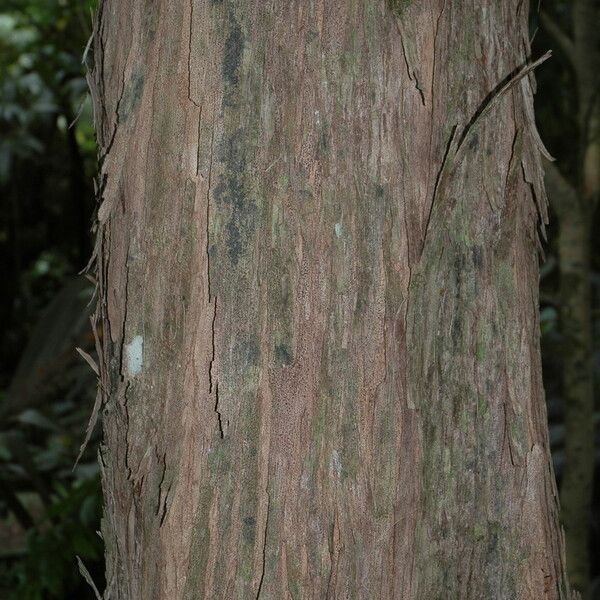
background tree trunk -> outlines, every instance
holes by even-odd
[[[591,510],[594,463],[594,415],[593,392],[591,307],[590,249],[592,220],[588,211],[574,204],[560,218],[559,246],[561,274],[561,326],[563,331],[565,364],[564,371],[565,415],[565,465],[560,494],[562,510],[561,516],[567,538],[567,554],[571,584],[585,594],[589,585],[589,518]]]
[[[546,162],[546,181],[559,226],[560,306],[560,320],[563,339],[563,372],[565,439],[565,464],[560,493],[562,511],[561,515],[565,530],[568,569],[572,586],[587,598],[589,593],[590,549],[590,517],[593,493],[595,450],[593,359],[592,334],[591,245],[594,217],[600,191],[600,100],[599,77],[600,57],[597,25],[600,14],[598,3],[593,0],[574,0],[573,5],[573,39],[546,14],[542,14],[542,23],[554,39],[572,68],[577,92],[577,117],[579,128],[579,152],[578,179],[574,184],[566,179],[554,164]]]
[[[97,246],[100,316],[104,330],[101,365],[105,442],[102,449],[108,593],[110,598],[569,598],[549,455],[539,353],[537,225],[546,215],[528,69],[527,2],[385,2],[381,0],[126,2],[103,0],[97,14],[92,84],[102,164]]]

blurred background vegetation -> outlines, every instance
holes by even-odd
[[[95,375],[73,348],[94,354],[94,335],[89,320],[93,287],[80,273],[91,254],[91,219],[94,208],[95,143],[83,56],[91,31],[93,0],[0,0],[0,259],[3,287],[0,296],[0,320],[3,334],[0,343],[0,599],[94,599],[94,592],[80,574],[76,557],[80,557],[99,589],[103,589],[102,541],[98,533],[102,505],[96,454],[98,432],[73,470],[95,395]],[[547,184],[552,206],[541,281],[541,333],[552,452],[564,507],[571,561],[578,586],[592,598],[600,598],[600,490],[598,474],[600,445],[596,434],[600,411],[593,398],[600,371],[598,293],[600,285],[600,243],[596,237],[598,188],[589,189],[587,174],[590,167],[600,170],[598,148],[598,84],[599,22],[592,20],[592,35],[575,7],[595,4],[596,0],[544,0],[541,13],[532,12],[531,27],[535,57],[551,47],[555,56],[538,70],[537,117],[541,135],[557,162],[548,167]],[[575,276],[564,261],[574,247]],[[595,63],[584,58],[585,52],[597,58]]]
[[[90,223],[94,204],[95,140],[82,55],[91,31],[92,1],[80,0],[0,1],[0,266],[2,272],[0,371],[0,598],[29,599],[94,597],[78,570],[75,556],[80,556],[95,581],[102,586],[102,541],[97,533],[101,512],[101,492],[93,442],[75,470],[74,465],[95,395],[94,374],[74,351],[76,345],[92,353],[93,337],[88,317],[93,286],[77,274],[85,265],[91,253]]]

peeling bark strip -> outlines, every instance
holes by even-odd
[[[569,599],[548,445],[538,345],[537,288],[538,223],[546,217],[529,68],[526,1],[482,2],[351,0],[193,0],[189,2],[103,0],[97,14],[91,79],[101,157],[102,204],[98,215],[97,270],[100,290],[98,312],[104,326],[100,370],[105,440],[102,449],[108,599],[448,598]]]

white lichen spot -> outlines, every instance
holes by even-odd
[[[336,223],[334,227],[335,233],[338,238],[341,237],[341,236],[343,232],[342,224],[340,223]]]
[[[143,337],[137,334],[130,343],[125,346],[127,370],[130,375],[136,375],[141,372],[143,364]]]
[[[339,478],[342,470],[342,466],[339,454],[337,450],[333,450],[331,454],[330,461],[330,472],[334,475]]]
[[[301,479],[301,485],[302,489],[307,490],[311,489],[310,488],[310,475],[307,473],[303,473]]]

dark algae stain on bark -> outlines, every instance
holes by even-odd
[[[549,454],[540,373],[536,307],[538,225],[544,201],[528,74],[490,101],[499,83],[526,63],[527,3],[359,0],[154,2],[152,19],[145,2],[102,1],[96,25],[93,88],[104,185],[97,246],[98,317],[104,326],[101,360],[105,444],[102,450],[108,597],[121,599],[438,598],[569,599]]]
[[[255,228],[257,208],[252,193],[248,186],[247,157],[248,147],[251,142],[246,131],[242,128],[238,128],[225,138],[219,152],[219,159],[222,164],[222,171],[213,194],[216,201],[225,205],[229,212],[227,223],[225,227],[227,242],[227,253],[231,264],[236,265]]]
[[[240,26],[236,19],[233,11],[229,11],[228,28],[224,48],[224,53],[222,67],[222,73],[226,84],[224,89],[223,106],[233,106],[234,100],[233,93],[237,88],[239,81],[239,73],[240,65],[244,43],[244,37]]]

